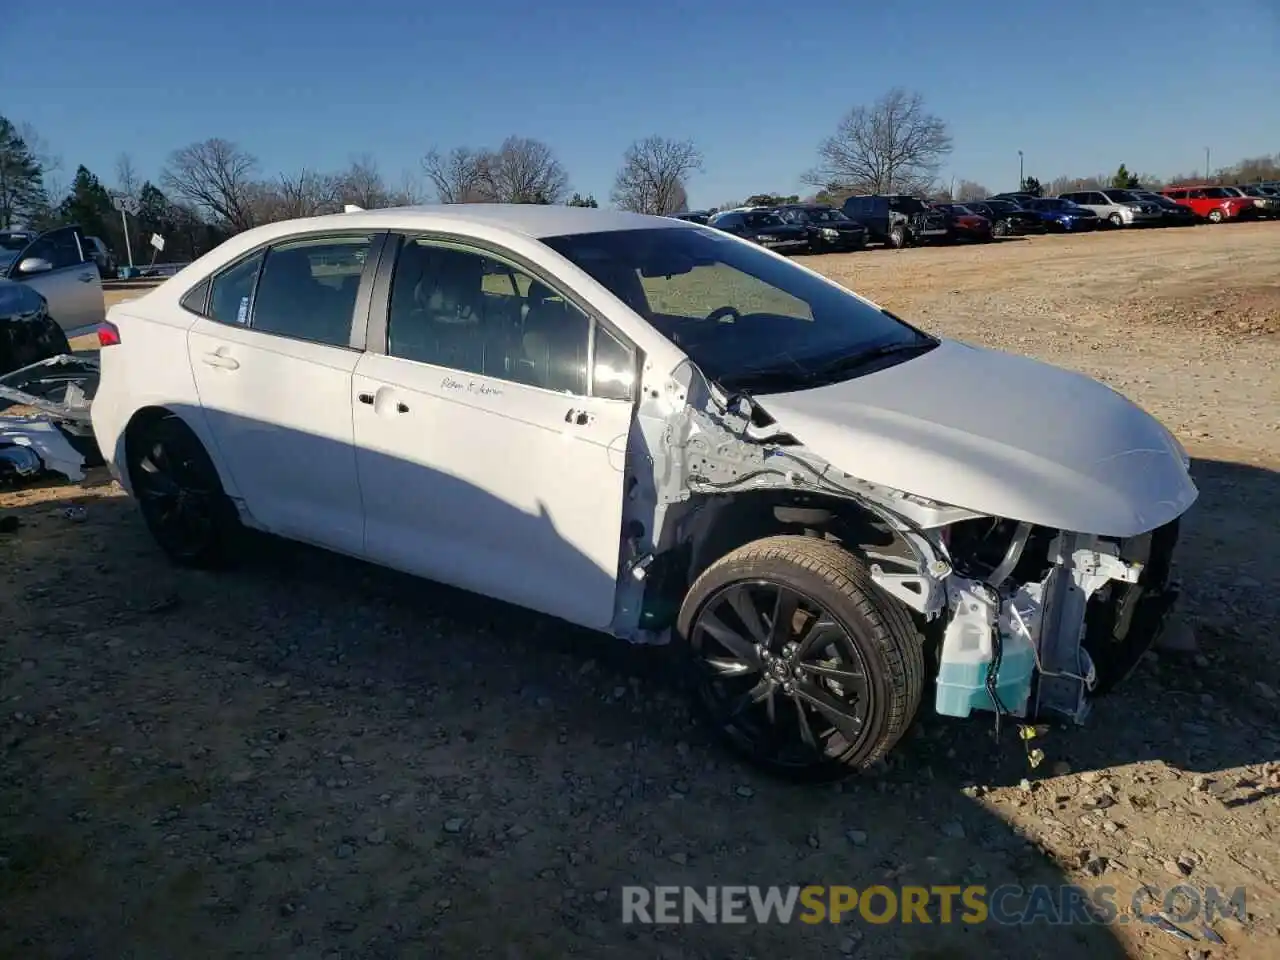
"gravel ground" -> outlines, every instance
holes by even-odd
[[[632,650],[559,623],[296,545],[264,540],[244,569],[224,576],[176,571],[163,562],[119,488],[48,486],[0,495],[0,509],[21,522],[0,544],[0,958],[216,957],[864,957],[1275,957],[1280,951],[1280,606],[1280,375],[1280,224],[1264,223],[810,258],[806,262],[936,332],[1040,357],[1102,378],[1164,419],[1191,450],[1202,498],[1189,516],[1176,573],[1185,587],[1179,650],[1153,654],[1084,728],[1048,731],[1044,763],[1032,770],[1012,729],[994,744],[989,716],[952,722],[928,716],[882,771],[836,788],[792,788],[756,776],[722,753],[690,718],[669,671],[669,651]],[[915,924],[623,926],[620,886],[659,884],[1066,884],[1113,886],[1123,911],[1139,885],[1246,888],[1248,912],[1188,941],[1145,923],[1071,927]]]

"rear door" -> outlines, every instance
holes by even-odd
[[[8,266],[8,278],[26,284],[43,295],[47,302],[50,315],[69,337],[102,323],[105,318],[105,305],[99,272],[81,232],[76,225],[50,230],[36,238]],[[22,270],[24,266],[33,266],[36,260],[43,261],[48,267],[38,271]]]
[[[222,462],[255,520],[271,532],[356,555],[364,552],[363,508],[357,476],[352,427],[352,375],[361,352],[352,342],[353,317],[368,305],[374,266],[385,235],[366,232],[292,237],[246,256],[214,277],[206,294],[198,286],[184,306],[200,314],[188,331],[189,358],[202,408]]]
[[[356,366],[354,419],[360,485],[365,503],[367,556],[378,562],[600,630],[612,622],[620,553],[625,455],[633,411],[635,350],[546,275],[497,248],[480,248],[461,240],[406,237],[395,260],[394,274],[378,282],[370,324],[369,348]]]

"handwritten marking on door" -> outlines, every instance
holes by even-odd
[[[491,386],[481,381],[469,380],[465,383],[448,376],[441,381],[441,389],[452,392],[464,392],[479,396],[499,397],[505,392],[499,388]]]

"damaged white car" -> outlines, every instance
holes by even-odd
[[[800,778],[835,777],[871,763],[893,748],[926,698],[940,714],[1085,717],[1091,699],[1123,677],[1154,638],[1174,595],[1168,575],[1179,519],[1197,497],[1185,451],[1163,426],[1116,392],[1076,373],[930,336],[803,266],[722,232],[665,218],[552,206],[461,205],[349,213],[269,225],[238,235],[146,295],[110,309],[91,419],[101,452],[164,549],[181,564],[225,562],[245,525],[315,544],[547,613],[637,643],[679,642],[687,652],[697,698],[716,730],[757,764]]]

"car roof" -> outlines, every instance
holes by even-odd
[[[603,209],[541,204],[461,204],[422,205],[365,210],[274,222],[254,229],[255,238],[263,240],[292,234],[300,230],[347,229],[420,229],[444,228],[460,222],[505,230],[533,238],[634,229],[683,229],[688,222],[672,218]]]

